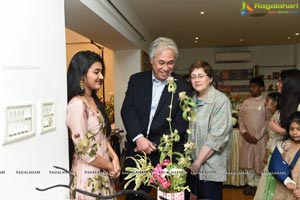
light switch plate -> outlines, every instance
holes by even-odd
[[[6,135],[5,135],[3,144],[7,144],[26,139],[35,135],[34,122],[34,111],[33,104],[29,103],[28,104],[24,104],[8,106],[6,108]]]
[[[56,124],[56,120],[55,105],[55,101],[51,99],[47,99],[49,100],[41,100],[40,103],[40,124],[39,126],[41,130],[41,133],[44,133],[49,132],[55,130]]]

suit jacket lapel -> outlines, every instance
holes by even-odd
[[[141,98],[145,99],[145,105],[147,108],[147,112],[148,112],[147,114],[149,117],[150,113],[152,98],[152,75],[151,71],[147,74],[147,78],[145,80],[144,85],[145,83],[144,87],[145,91],[150,91],[148,92],[141,92],[146,95]]]

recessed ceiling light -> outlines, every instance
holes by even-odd
[[[241,39],[240,38],[240,42],[243,42],[245,40]]]
[[[300,34],[298,31],[297,33],[294,34],[297,36],[299,36]]]
[[[199,41],[196,40],[193,42],[197,43]]]
[[[195,36],[195,40],[198,40],[200,38],[196,37]]]
[[[205,14],[205,11],[200,11],[200,14],[203,15]]]
[[[291,38],[291,37],[287,37],[289,41]]]

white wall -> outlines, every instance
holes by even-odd
[[[120,15],[107,1],[91,0],[81,0],[81,2],[114,28],[135,45],[140,48],[147,49],[149,41],[144,42],[141,40],[141,36],[136,33]],[[116,0],[112,1],[121,12],[127,17],[128,17],[132,24],[142,33],[144,37],[148,38],[149,34],[147,29],[144,26],[136,12],[128,1]]]
[[[272,65],[276,66],[285,65],[294,65],[296,64],[294,59],[296,55],[295,56],[294,47],[296,45],[278,45],[276,46],[265,46],[253,47],[251,48],[252,56],[252,63],[256,65],[268,66],[272,66]]]
[[[296,51],[299,50],[299,45],[293,45],[261,46],[249,47],[215,48],[205,48],[183,49],[179,49],[179,56],[175,68],[177,73],[188,73],[188,69],[182,70],[179,68],[189,68],[192,63],[197,60],[205,60],[209,62],[213,67],[217,69],[224,68],[233,69],[240,68],[251,68],[255,65],[267,66],[276,65],[274,66],[287,65],[293,65],[300,64],[299,60],[300,60],[300,53]],[[241,51],[251,51],[251,62],[231,63],[215,63],[215,52],[239,52]]]
[[[118,128],[126,130],[124,128],[120,113],[122,104],[125,97],[125,93],[127,89],[127,86],[129,79],[130,76],[135,73],[140,72],[141,68],[141,51],[139,50],[131,50],[125,51],[115,51],[114,54],[114,59],[115,67],[114,65],[115,95],[115,127]]]
[[[151,37],[151,36],[147,28],[144,24],[140,19],[140,17],[133,6],[132,5],[130,1],[118,0],[111,0],[116,7],[120,10],[121,14],[122,12],[126,17],[143,36],[147,38],[147,40],[148,41],[135,43],[136,45],[140,46],[141,49],[148,50],[148,47],[151,41],[156,38]]]
[[[296,64],[298,69],[300,69],[300,43],[294,46],[295,47],[294,50],[296,56],[295,61]]]
[[[66,115],[67,92],[66,83],[66,66],[64,15],[64,1],[58,0],[50,0],[46,1],[34,0],[12,0],[8,1],[1,1],[0,12],[1,27],[0,38],[0,89],[1,93],[0,108],[0,158],[1,162],[0,167],[0,181],[1,199],[24,199],[29,200],[52,199],[64,199],[68,197],[69,192],[66,188],[56,189],[45,192],[36,191],[34,187],[45,187],[56,184],[68,184],[68,176],[58,174],[54,175],[49,173],[49,170],[54,170],[53,165],[68,168],[68,153],[67,130],[65,121]],[[41,135],[37,130],[35,136],[12,144],[2,145],[4,137],[6,133],[6,106],[11,105],[16,105],[30,102],[34,104],[35,129],[37,129],[39,120],[37,116],[38,101],[45,99],[53,99],[56,104],[55,110],[57,118],[55,130]],[[17,174],[16,171],[40,171],[40,174]]]

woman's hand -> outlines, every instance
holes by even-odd
[[[297,189],[296,185],[293,183],[287,183],[286,186],[289,190],[293,190],[293,191]]]
[[[194,175],[198,174],[199,171],[202,164],[206,162],[206,160],[210,158],[214,153],[214,150],[213,150],[209,147],[205,145],[203,146],[202,146],[198,154],[197,158],[192,164],[190,168],[192,174]]]
[[[117,155],[114,151],[108,139],[107,142],[107,146],[109,155],[112,161],[110,162],[111,166],[108,171],[109,171],[109,176],[113,178],[116,178],[120,176],[121,171],[120,166],[119,159]]]
[[[201,165],[200,161],[196,160],[195,160],[190,167],[191,173],[193,175],[199,174],[198,173]]]
[[[283,135],[285,134],[285,129],[282,128],[279,123],[275,120],[270,120],[269,124],[268,125],[269,129],[270,129],[275,132]]]
[[[117,177],[119,177],[121,172],[120,164],[119,161],[118,157],[114,157],[112,161],[113,169],[114,167],[116,174],[117,172]]]
[[[299,200],[300,198],[300,188],[297,188],[293,190],[293,193],[295,197]]]
[[[113,166],[117,171],[120,170],[120,165],[118,157],[114,157],[114,159],[112,161]]]
[[[120,168],[115,168],[113,162],[111,162],[111,166],[108,171],[110,177],[112,178],[116,178],[120,176]]]

